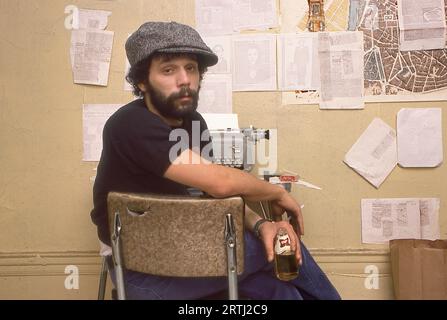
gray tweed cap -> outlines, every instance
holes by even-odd
[[[128,59],[131,66],[135,65],[155,52],[168,53],[188,53],[197,54],[200,60],[207,67],[217,64],[218,59],[217,55],[213,53],[211,49],[206,45],[197,31],[189,26],[173,22],[147,22],[140,26],[138,30],[131,35],[126,42],[125,47]]]

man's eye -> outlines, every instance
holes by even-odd
[[[193,71],[197,70],[197,67],[193,65],[189,66],[186,68],[188,71]]]
[[[173,72],[173,68],[166,68],[168,69],[163,69],[163,73],[166,74],[171,74]]]

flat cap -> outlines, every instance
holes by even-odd
[[[173,22],[146,22],[128,38],[125,45],[126,53],[131,67],[156,52],[167,53],[190,53],[198,55],[199,60],[207,67],[217,64],[218,59],[217,55],[206,45],[197,31],[191,27],[186,25]]]

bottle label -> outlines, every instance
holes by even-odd
[[[277,238],[275,243],[275,247],[274,249],[275,253],[279,255],[284,253],[286,252],[290,252],[291,250],[290,243],[290,239],[288,234],[286,232],[285,234],[279,235],[277,235]]]

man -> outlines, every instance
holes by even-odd
[[[262,181],[243,171],[212,164],[199,152],[205,148],[204,142],[194,148],[195,141],[190,141],[190,148],[185,148],[180,154],[171,152],[177,141],[170,141],[169,136],[172,131],[179,128],[186,130],[191,137],[192,121],[198,121],[202,132],[206,130],[206,123],[196,111],[201,80],[206,68],[217,63],[217,57],[205,44],[197,32],[191,27],[173,22],[147,22],[131,35],[126,43],[126,51],[131,67],[128,78],[134,87],[134,93],[141,97],[118,110],[105,124],[103,136],[103,149],[94,187],[94,208],[91,215],[94,222],[98,227],[98,234],[101,241],[110,245],[107,217],[107,194],[111,191],[142,193],[187,194],[188,187],[196,188],[217,198],[239,195],[248,201],[271,201],[273,214],[280,215],[286,210],[295,216],[299,222],[300,230],[294,230],[289,223],[283,221],[275,223],[262,219],[253,211],[247,210],[245,225],[259,237],[260,241],[250,231],[245,234],[246,253],[245,258],[245,271],[239,281],[239,290],[242,295],[255,299],[301,299],[305,297],[332,299],[340,297],[299,240],[299,235],[303,233],[303,221],[299,204],[281,187]],[[226,280],[221,278],[175,278],[155,276],[126,270],[125,277],[127,296],[132,299],[199,299],[226,289]],[[290,236],[292,249],[296,251],[296,259],[302,266],[299,278],[290,282],[282,282],[272,275],[273,240],[280,227],[286,229]]]

